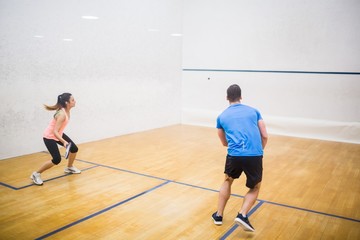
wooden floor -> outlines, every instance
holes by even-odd
[[[42,175],[45,182],[43,186],[34,186],[29,178],[30,174],[51,157],[47,152],[43,152],[0,161],[0,239],[154,239],[302,239],[360,239],[360,145],[270,135],[264,158],[264,178],[258,201],[251,212],[250,219],[256,230],[254,233],[245,232],[233,222],[242,202],[242,197],[246,192],[244,175],[234,183],[233,194],[228,203],[222,226],[214,226],[210,216],[216,209],[219,188],[223,180],[223,172],[226,148],[222,147],[217,137],[216,129],[192,126],[178,125],[79,145],[76,166],[84,171],[79,175],[64,175],[65,160]]]

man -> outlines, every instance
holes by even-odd
[[[246,185],[249,189],[244,198],[242,206],[235,220],[245,231],[255,231],[249,221],[247,215],[251,208],[254,204],[258,196],[262,179],[262,166],[263,150],[267,142],[268,137],[265,124],[259,111],[251,107],[241,104],[241,90],[239,86],[235,84],[227,88],[227,96],[230,106],[219,115],[217,119],[217,123],[218,135],[223,145],[228,147],[227,152],[225,168],[225,179],[220,189],[218,201],[218,210],[212,215],[215,225],[221,225],[223,217],[224,210],[231,193],[231,186],[234,180],[239,178],[243,171],[246,176]]]

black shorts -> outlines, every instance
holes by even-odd
[[[225,169],[224,173],[228,175],[230,177],[234,179],[235,179],[239,178],[243,171],[245,174],[247,179],[246,182],[246,186],[251,189],[255,187],[255,185],[262,181],[262,175],[263,169],[262,162],[263,156],[233,156],[227,155],[226,160]]]

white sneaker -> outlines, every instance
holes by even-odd
[[[33,181],[35,185],[43,185],[43,182],[41,178],[40,173],[35,172],[34,171],[30,177]]]
[[[66,167],[64,170],[65,173],[80,174],[81,172],[81,170],[77,169],[77,168],[73,166],[71,167]]]

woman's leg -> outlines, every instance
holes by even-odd
[[[56,141],[51,139],[45,139],[44,137],[44,143],[52,157],[52,160],[49,160],[44,163],[37,171],[37,173],[41,173],[55,165],[59,164],[61,160],[61,156]]]
[[[46,170],[54,166],[56,164],[53,164],[51,160],[49,160],[45,162],[36,172],[38,173],[42,173]]]
[[[64,136],[62,136],[64,140],[65,140],[69,143],[71,142],[70,152],[67,166],[70,167],[72,167],[76,157],[77,151],[78,153],[78,148],[74,142],[65,134],[62,135]]]

